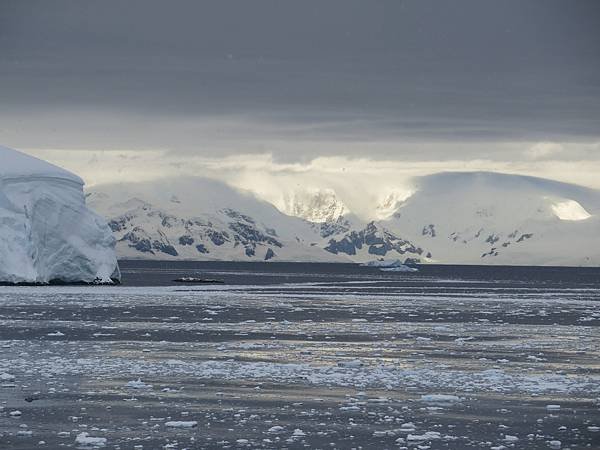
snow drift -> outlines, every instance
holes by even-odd
[[[40,160],[0,145],[0,282],[17,283],[47,283],[52,281],[71,282],[108,282],[121,279],[115,252],[115,239],[105,221],[86,207],[82,180],[74,174]]]

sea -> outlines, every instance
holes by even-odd
[[[0,287],[0,448],[111,448],[152,449],[252,448],[497,449],[600,448],[600,268],[419,265],[417,272],[389,272],[353,264],[121,261],[122,284],[115,286]],[[175,281],[183,278],[212,281],[206,283]]]

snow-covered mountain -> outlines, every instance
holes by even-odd
[[[400,206],[413,192],[409,191],[401,191],[394,189],[386,192],[384,197],[378,202],[376,206],[375,213],[376,218],[380,220],[384,220],[389,218],[393,216]]]
[[[330,189],[318,189],[310,190],[298,190],[284,195],[282,211],[289,215],[302,218],[308,221],[316,223],[334,222],[349,212],[346,206],[337,196],[334,190]]]
[[[60,168],[11,149],[0,146],[0,282],[17,283],[46,283],[52,281],[75,282],[107,282],[120,277],[114,248],[115,240],[104,219],[87,209],[83,192],[83,181],[77,176]]]
[[[402,231],[403,235],[418,242],[432,253],[431,260],[444,263],[566,265],[600,265],[600,192],[578,186],[532,177],[483,172],[468,173],[442,173],[415,179],[414,194],[399,206],[391,218],[382,223],[391,230]]]
[[[322,238],[317,230],[320,226],[296,217],[285,215],[269,203],[258,199],[249,193],[240,192],[218,181],[200,178],[179,178],[150,183],[113,185],[91,190],[88,194],[88,201],[91,206],[109,218],[109,224],[117,239],[117,251],[122,258],[229,260],[255,260],[348,261],[350,259],[321,250]]]
[[[481,264],[600,265],[600,193],[594,190],[538,178],[492,173],[442,173],[413,179],[409,198],[401,192],[393,191],[382,195],[383,200],[375,218],[368,220],[355,217],[331,189],[291,195],[286,214],[253,195],[235,190],[222,183],[201,178],[167,179],[157,183],[112,185],[94,189],[88,195],[89,204],[107,217],[118,241],[117,249],[120,257],[167,259],[179,258],[194,259],[331,261],[365,261],[381,258],[399,258],[406,261]]]

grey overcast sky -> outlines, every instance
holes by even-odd
[[[270,154],[276,163],[306,162],[321,157],[369,158],[374,160],[442,162],[446,160],[511,162],[546,159],[570,162],[600,160],[600,0],[437,0],[299,0],[168,0],[0,0],[0,142],[37,153],[48,149],[85,153],[117,150],[130,152],[163,151],[174,158],[191,157],[221,158],[239,154]]]

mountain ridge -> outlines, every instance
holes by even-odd
[[[473,264],[600,265],[600,236],[600,191],[541,178],[490,172],[442,172],[412,179],[412,195],[398,202],[386,219],[363,220],[346,210],[345,214],[336,214],[323,221],[312,221],[284,214],[271,204],[249,193],[238,191],[221,182],[195,177],[151,183],[133,183],[99,187],[91,190],[88,199],[92,207],[107,215],[118,242],[117,249],[120,257],[161,259],[318,261],[327,262],[361,262],[382,258],[400,258],[408,262]],[[331,205],[344,205],[332,190],[323,190],[325,201],[317,204],[331,212]],[[316,217],[324,217],[319,210]]]

